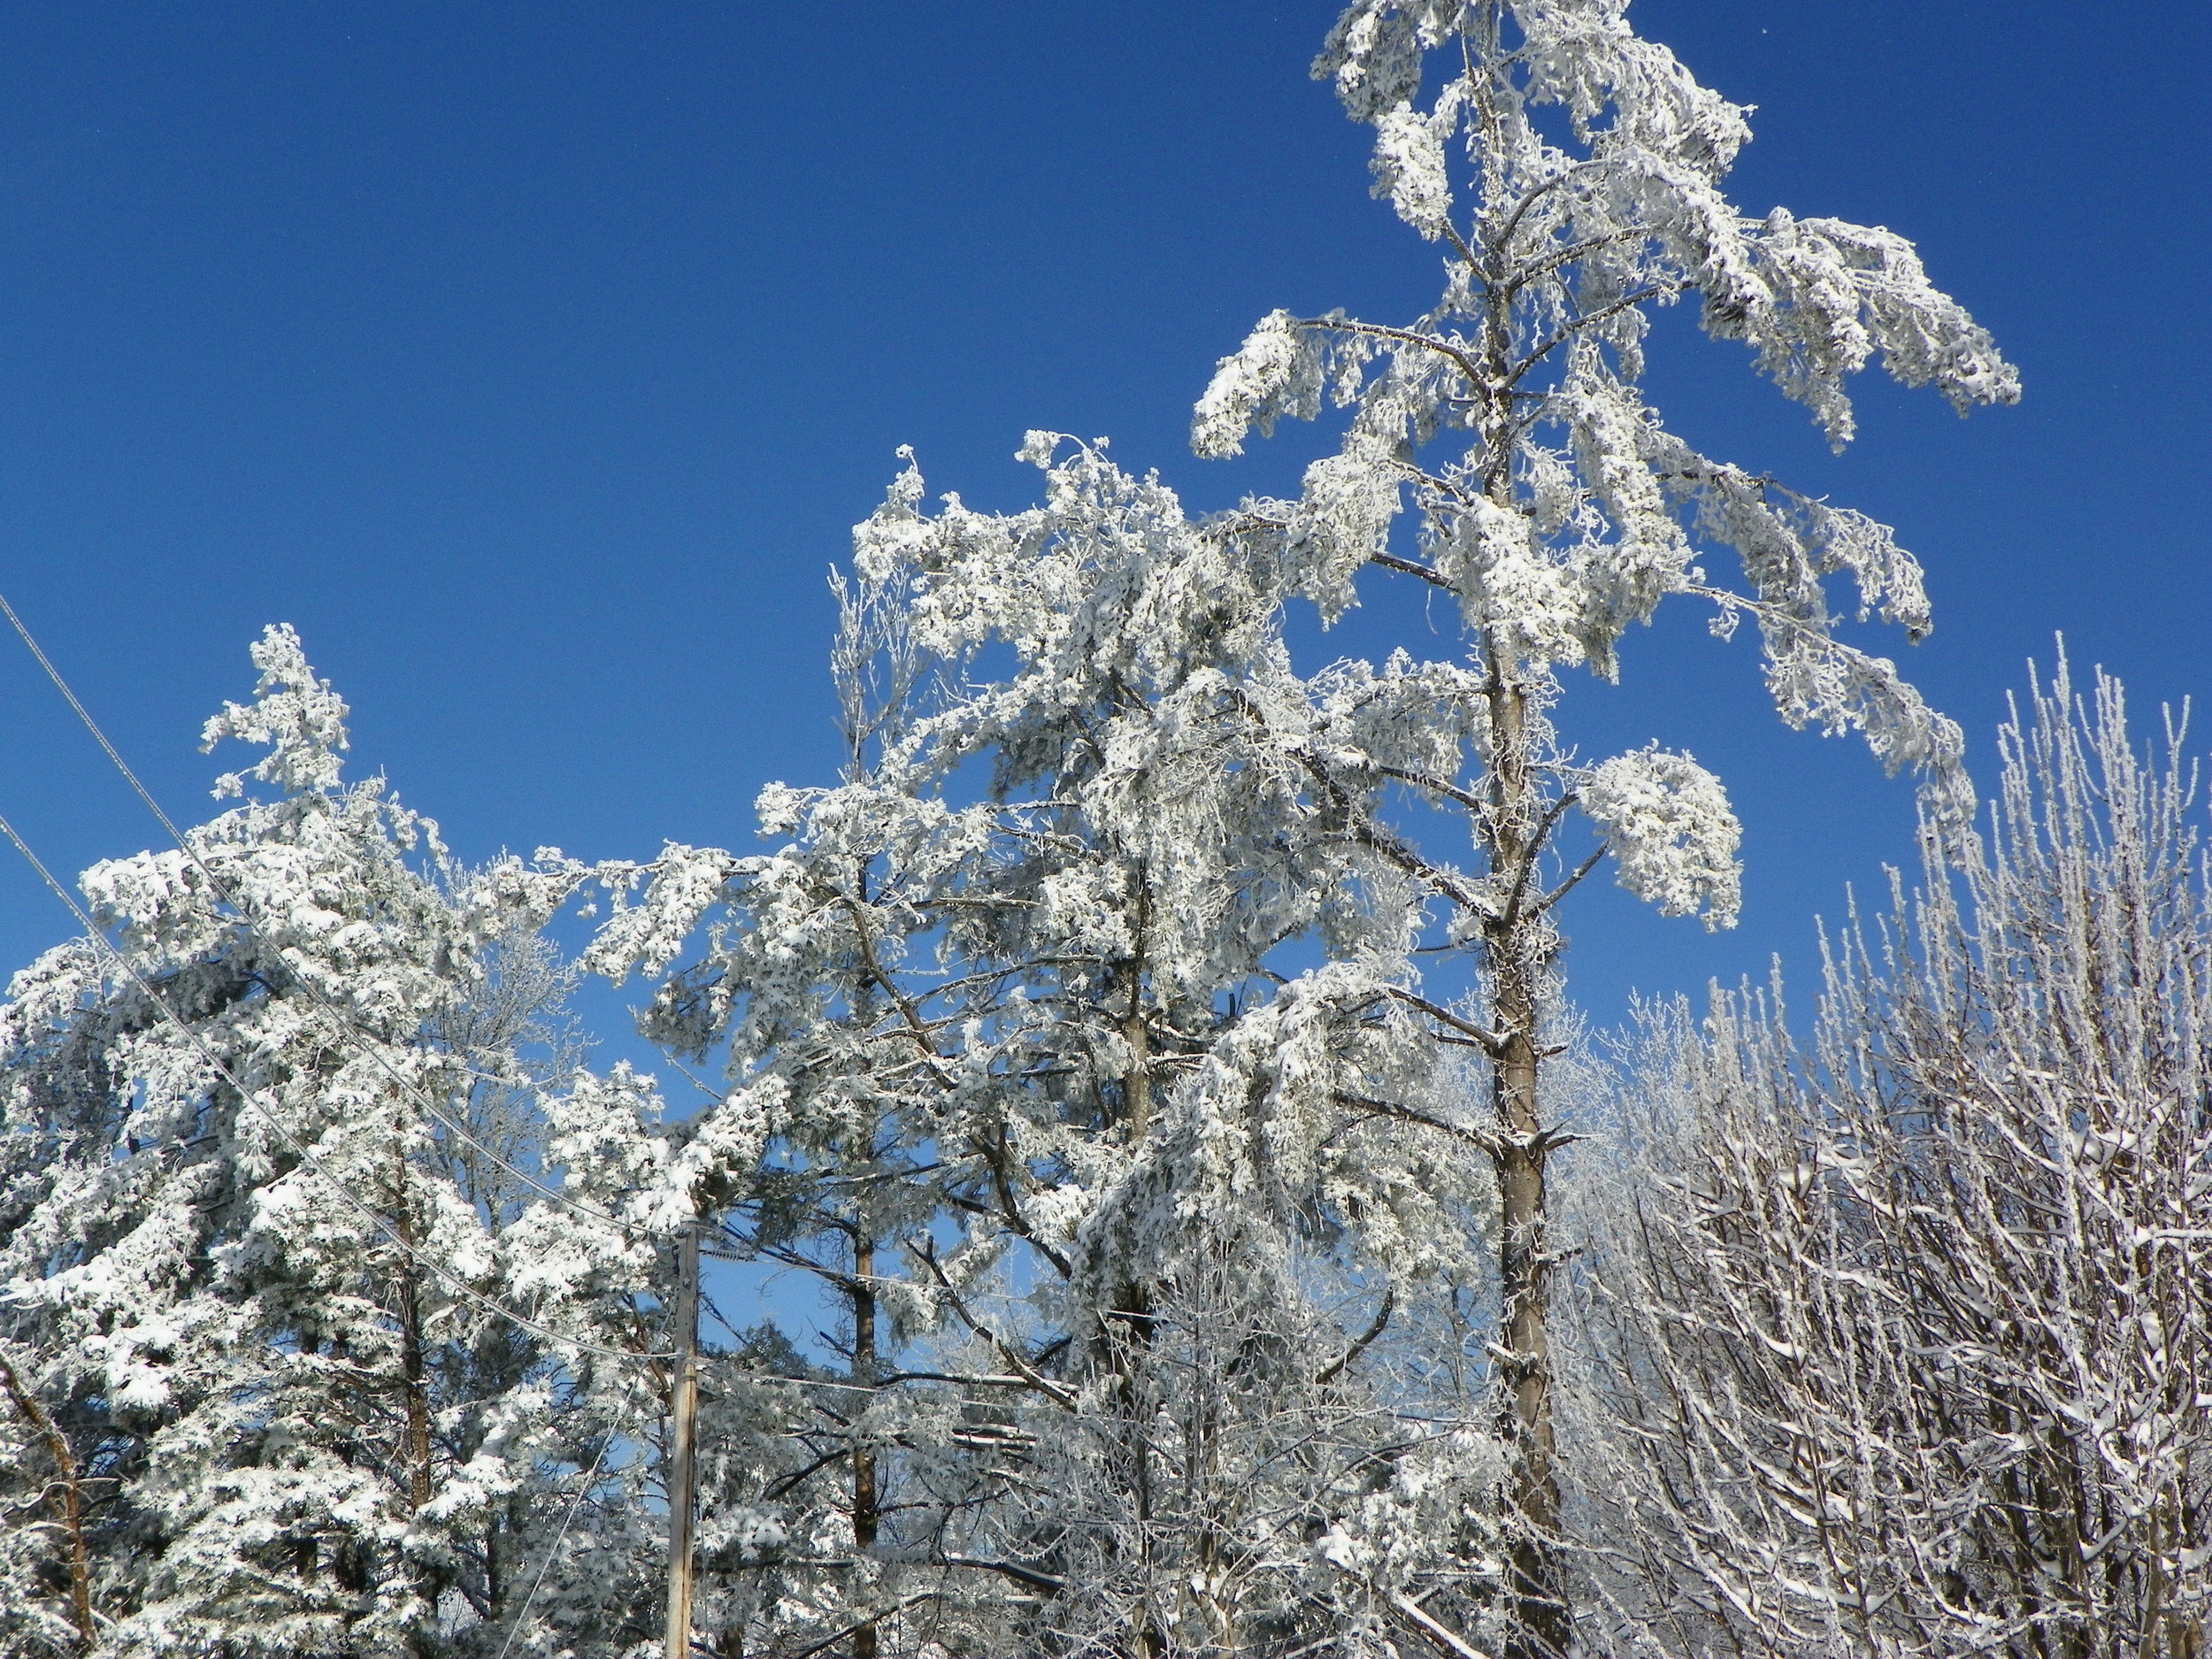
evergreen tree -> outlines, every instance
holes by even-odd
[[[1334,403],[1353,411],[1340,449],[1310,467],[1296,501],[1249,503],[1216,532],[1270,541],[1325,616],[1354,602],[1356,576],[1372,566],[1425,582],[1460,611],[1467,657],[1426,670],[1458,678],[1459,708],[1417,718],[1465,724],[1469,765],[1406,768],[1324,743],[1286,743],[1322,798],[1342,799],[1448,921],[1443,936],[1474,951],[1483,979],[1479,1015],[1437,1029],[1479,1041],[1491,1065],[1501,1273],[1499,1430],[1510,1447],[1510,1602],[1515,1659],[1562,1652],[1570,1641],[1551,1383],[1547,1162],[1561,1137],[1540,1085],[1559,943],[1552,907],[1596,860],[1546,873],[1563,816],[1578,808],[1614,857],[1621,883],[1671,913],[1728,926],[1737,911],[1737,824],[1718,781],[1687,756],[1652,748],[1582,765],[1556,740],[1553,711],[1571,666],[1614,678],[1623,634],[1671,595],[1709,603],[1724,638],[1747,619],[1758,633],[1777,708],[1791,726],[1860,731],[1887,765],[1921,770],[1937,817],[1955,825],[1967,799],[1956,726],[1929,710],[1892,665],[1837,637],[1825,578],[1849,577],[1860,608],[1919,637],[1931,623],[1918,565],[1879,524],[1703,456],[1667,429],[1640,393],[1649,310],[1694,295],[1706,333],[1747,346],[1757,366],[1840,448],[1854,434],[1845,377],[1874,360],[1906,386],[1932,385],[1959,409],[2016,398],[2018,382],[1984,331],[1929,283],[1909,243],[1892,233],[1826,219],[1742,215],[1719,188],[1748,131],[1745,111],[1698,85],[1666,49],[1636,37],[1620,0],[1358,0],[1342,14],[1314,69],[1375,133],[1375,188],[1416,232],[1445,250],[1446,288],[1432,311],[1403,326],[1273,312],[1222,365],[1197,406],[1193,443],[1202,455],[1236,454],[1250,430]],[[1480,856],[1465,875],[1384,826],[1372,799],[1386,780],[1408,802],[1458,817]],[[1733,549],[1744,580],[1730,587],[1700,564],[1700,544]],[[1417,518],[1411,548],[1394,545],[1392,527],[1409,500]]]
[[[184,847],[96,865],[81,880],[99,934],[65,943],[16,978],[0,1018],[4,1105],[0,1323],[13,1436],[59,1479],[59,1519],[12,1528],[4,1547],[12,1635],[35,1651],[223,1655],[467,1652],[503,1636],[544,1523],[602,1450],[611,1399],[634,1382],[596,1375],[549,1336],[638,1344],[608,1300],[654,1259],[650,1236],[580,1234],[545,1176],[598,1087],[575,1083],[549,1121],[524,1106],[573,1059],[550,1027],[563,987],[532,934],[557,887],[510,865],[474,876],[450,864],[431,825],[377,782],[342,782],[345,706],[309,668],[294,634],[277,627],[254,647],[259,695],[209,722],[208,743],[235,737],[267,749],[257,765],[221,780],[219,795],[270,789],[187,834]],[[536,1332],[502,1310],[533,1310]]]
[[[1384,1326],[1475,1274],[1485,1187],[1450,1107],[1461,1081],[1433,1048],[1407,1041],[1388,988],[1406,979],[1407,884],[1338,810],[1314,803],[1258,709],[1310,710],[1279,640],[1279,564],[1188,519],[1168,490],[1117,470],[1097,449],[1034,434],[1025,451],[1046,472],[1047,505],[1010,518],[920,511],[922,480],[910,469],[856,537],[856,599],[892,618],[886,649],[937,670],[902,675],[913,695],[865,769],[835,789],[768,792],[763,819],[787,844],[758,857],[671,848],[603,933],[594,961],[665,965],[702,917],[718,913],[707,953],[663,982],[646,1028],[693,1053],[727,1040],[745,1112],[771,1101],[784,1158],[762,1172],[763,1194],[841,1192],[835,1226],[875,1249],[872,1305],[902,1346],[846,1455],[883,1448],[887,1520],[864,1546],[855,1505],[844,1547],[874,1561],[879,1589],[819,1621],[927,1604],[902,1631],[963,1632],[979,1651],[1167,1652],[1226,1641],[1337,1641],[1465,1590],[1486,1568],[1475,1490],[1495,1474],[1489,1440],[1410,1369],[1378,1378]],[[1431,688],[1366,675],[1336,688],[1342,726],[1394,757],[1393,710]],[[1270,963],[1301,940],[1321,940],[1330,964],[1290,976]],[[1428,1532],[1405,1518],[1442,1506],[1462,1518]],[[1012,655],[1002,678],[973,675],[988,649]]]

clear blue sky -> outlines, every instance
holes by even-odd
[[[992,507],[1024,504],[1033,476],[1010,458],[1025,426],[1109,434],[1125,463],[1157,465],[1200,508],[1291,485],[1321,438],[1288,429],[1243,464],[1198,464],[1183,447],[1187,410],[1215,360],[1273,305],[1409,318],[1433,295],[1435,256],[1367,196],[1363,134],[1305,74],[1331,4],[153,4],[24,0],[0,12],[0,581],[175,815],[207,815],[200,721],[251,683],[244,648],[265,621],[290,620],[356,709],[357,768],[380,769],[471,857],[553,842],[580,856],[650,856],[664,838],[749,847],[757,786],[830,777],[825,572],[911,442],[933,484]],[[1839,462],[1730,349],[1664,330],[1655,398],[1692,442],[1891,521],[1929,565],[1939,627],[1908,664],[1986,756],[2004,693],[2062,627],[2078,657],[2122,672],[2143,709],[2212,687],[2207,524],[2211,12],[2200,0],[2154,0],[2099,15],[2047,0],[1640,0],[1632,16],[1722,92],[1760,106],[1736,199],[1886,224],[1907,234],[2024,369],[2028,401],[1960,423],[1937,399],[1866,383],[1861,442]],[[1719,647],[1686,618],[1629,641],[1623,688],[1571,686],[1564,722],[1595,751],[1657,738],[1694,750],[1732,783],[1748,828],[1746,926],[1716,940],[1595,893],[1570,922],[1575,994],[1609,1019],[1632,987],[1687,989],[1787,956],[1809,1002],[1811,917],[1909,852],[1910,797],[1853,747],[1783,731],[1761,703],[1750,641]],[[66,869],[147,845],[157,832],[9,641],[0,639],[0,806]],[[0,864],[0,961],[19,965],[68,926],[16,864]],[[1348,649],[1373,649],[1374,613],[1343,631]]]

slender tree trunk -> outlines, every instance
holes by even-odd
[[[699,1290],[699,1223],[689,1221],[679,1242],[679,1293],[676,1314],[678,1355],[672,1379],[669,1504],[669,1578],[664,1659],[688,1659],[691,1636],[695,1507],[695,1422],[697,1394],[697,1332]]]
[[[1129,1055],[1123,1088],[1125,1142],[1133,1152],[1141,1147],[1148,1133],[1152,1105],[1152,1087],[1149,1036],[1143,1003],[1149,914],[1148,875],[1141,863],[1137,866],[1136,939],[1126,972],[1126,1002],[1121,1033]]]
[[[1500,1268],[1505,1381],[1499,1427],[1509,1457],[1508,1632],[1504,1659],[1548,1659],[1564,1653],[1571,1630],[1556,1543],[1560,1514],[1548,1347],[1548,1263],[1546,1248],[1548,1140],[1539,1096],[1540,1000],[1552,951],[1550,924],[1529,911],[1539,897],[1537,864],[1546,831],[1525,691],[1495,638],[1485,634],[1491,743],[1488,840],[1492,872],[1509,894],[1502,911],[1485,926],[1485,947],[1500,1051],[1493,1055],[1494,1108],[1499,1140],[1494,1157],[1501,1206]],[[1513,465],[1519,438],[1515,402],[1513,315],[1516,211],[1509,205],[1500,109],[1494,82],[1470,66],[1475,120],[1482,134],[1484,214],[1477,227],[1477,275],[1486,293],[1481,336],[1480,428],[1486,461],[1481,485],[1495,505],[1515,511]],[[1473,31],[1479,62],[1500,62],[1502,19],[1494,0],[1483,7]]]
[[[501,1611],[504,1590],[502,1556],[504,1541],[504,1534],[495,1517],[487,1524],[484,1535],[485,1563],[484,1603],[490,1617],[496,1618]]]
[[[854,1331],[851,1357],[851,1382],[872,1391],[878,1378],[878,1303],[874,1286],[874,1241],[863,1210],[852,1223],[852,1271],[850,1293]],[[874,1447],[856,1438],[851,1453],[852,1525],[856,1555],[864,1555],[876,1545],[880,1524],[880,1494]],[[851,1659],[877,1659],[880,1642],[877,1623],[872,1618],[854,1631]],[[856,717],[849,717],[852,777],[864,774],[864,742]],[[868,859],[862,857],[855,866],[854,890],[860,904],[867,903],[871,881]],[[862,995],[863,1016],[872,1012],[874,987],[864,985]],[[873,1134],[861,1152],[873,1156]]]
[[[424,1507],[432,1497],[431,1445],[426,1361],[420,1329],[419,1287],[413,1256],[417,1241],[412,1225],[403,1132],[396,1129],[394,1146],[395,1231],[403,1248],[397,1264],[398,1318],[400,1326],[403,1419],[403,1458],[407,1479],[409,1512]]]
[[[394,1141],[395,1182],[394,1200],[395,1230],[402,1248],[396,1268],[397,1314],[400,1330],[403,1417],[402,1457],[406,1480],[405,1507],[411,1515],[419,1511],[432,1498],[432,1448],[426,1354],[421,1333],[420,1285],[415,1267],[416,1231],[412,1225],[403,1129],[396,1129]],[[402,1565],[420,1600],[426,1605],[434,1601],[437,1588],[427,1567],[419,1560],[403,1559]],[[410,1634],[411,1651],[426,1654],[433,1639],[431,1621],[425,1619]]]
[[[858,1386],[873,1388],[877,1375],[877,1299],[873,1289],[874,1243],[864,1228],[856,1225],[853,1234],[852,1301],[853,1317],[852,1380]],[[856,1554],[865,1555],[877,1542],[880,1519],[880,1498],[873,1447],[856,1438],[852,1453],[852,1527]],[[851,1659],[879,1659],[878,1625],[872,1619],[854,1631]]]
[[[1151,1469],[1143,1407],[1146,1390],[1139,1356],[1151,1343],[1153,1297],[1150,1284],[1132,1274],[1118,1287],[1105,1334],[1107,1358],[1119,1376],[1118,1404],[1124,1415],[1123,1432],[1138,1551],[1137,1575],[1145,1594],[1135,1609],[1133,1625],[1138,1652],[1149,1659],[1166,1652],[1166,1639],[1153,1619],[1150,1602],[1153,1567]],[[1127,970],[1127,1002],[1121,1031],[1129,1058],[1123,1080],[1125,1142],[1133,1156],[1148,1138],[1154,1102],[1150,1038],[1144,1004],[1146,961],[1150,917],[1148,872],[1141,861],[1136,867],[1136,940]]]
[[[1556,1545],[1560,1513],[1548,1331],[1549,1289],[1546,1237],[1548,1137],[1539,1095],[1542,978],[1548,966],[1548,926],[1529,913],[1540,835],[1536,783],[1527,747],[1525,697],[1492,651],[1493,864],[1513,895],[1486,936],[1495,1028],[1503,1048],[1494,1063],[1494,1103],[1498,1137],[1495,1163],[1501,1204],[1500,1266],[1505,1383],[1498,1427],[1509,1448],[1510,1525],[1508,1553],[1509,1621],[1505,1659],[1549,1659],[1564,1653],[1571,1632]]]
[[[408,1506],[411,1513],[426,1505],[432,1495],[431,1471],[431,1446],[425,1357],[420,1333],[417,1280],[411,1266],[402,1266],[399,1288],[404,1408],[404,1455],[408,1484]]]
[[[19,1411],[44,1442],[56,1464],[58,1479],[48,1502],[58,1509],[66,1542],[73,1618],[84,1653],[90,1653],[97,1639],[90,1594],[88,1554],[84,1538],[82,1490],[78,1464],[67,1440],[20,1379],[4,1356],[0,1354],[0,1383]]]

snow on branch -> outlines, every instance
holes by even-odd
[[[1700,915],[1709,931],[1734,926],[1740,912],[1740,826],[1719,780],[1686,755],[1661,750],[1656,746],[1609,758],[1594,769],[1580,791],[1581,810],[1604,833],[1618,871],[1619,884],[1669,917]]]
[[[260,674],[252,704],[226,703],[223,711],[209,719],[203,729],[202,748],[205,753],[226,737],[267,746],[271,752],[247,772],[226,774],[218,780],[214,792],[218,799],[242,795],[246,777],[277,786],[288,794],[334,789],[341,780],[341,754],[349,745],[345,703],[309,666],[297,633],[289,624],[274,624],[250,650]]]

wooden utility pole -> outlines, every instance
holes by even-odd
[[[695,1501],[695,1423],[697,1395],[697,1319],[699,1292],[699,1224],[695,1220],[685,1228],[680,1245],[680,1284],[676,1311],[677,1360],[672,1389],[669,1483],[669,1582],[665,1659],[689,1659]]]

